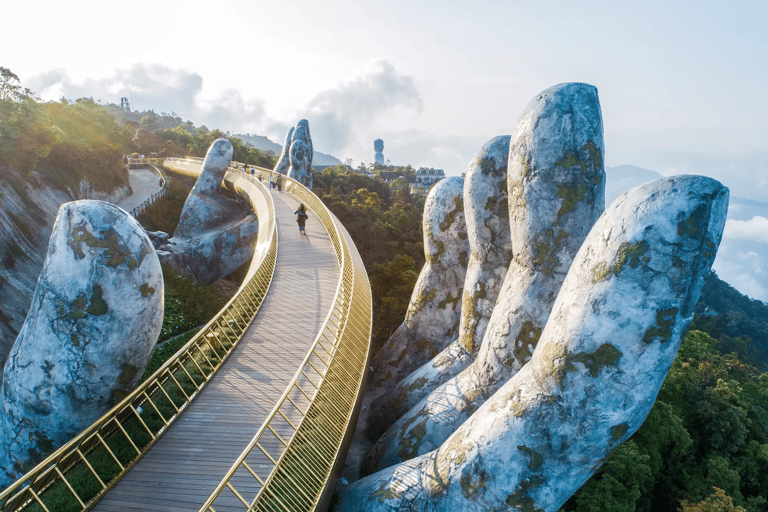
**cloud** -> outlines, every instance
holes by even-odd
[[[740,220],[730,219],[726,221],[723,237],[730,240],[750,240],[764,242],[768,242],[768,218],[756,215],[750,220]]]
[[[63,97],[70,99],[88,97],[108,103],[119,103],[121,97],[128,97],[134,110],[152,110],[158,113],[175,113],[199,126],[205,124],[210,128],[231,129],[241,130],[262,123],[265,116],[262,101],[248,101],[235,89],[225,90],[207,98],[204,94],[202,76],[192,71],[174,69],[161,64],[135,64],[129,67],[116,69],[112,76],[100,79],[87,79],[80,83],[74,83],[65,70],[57,69],[32,77],[29,81],[29,87],[43,99],[56,101]]]
[[[423,103],[418,90],[412,78],[401,74],[388,60],[378,59],[368,63],[360,76],[350,81],[342,83],[336,88],[324,91],[312,98],[304,108],[299,111],[299,118],[309,119],[315,147],[322,147],[324,151],[333,153],[340,157],[350,154],[364,161],[372,160],[374,139],[379,138],[382,131],[398,123],[406,123],[421,112]],[[270,131],[270,136],[277,137],[281,142],[286,130],[279,134]],[[362,148],[368,148],[372,156],[368,159],[364,159]],[[277,123],[273,123],[272,130],[277,129]]]

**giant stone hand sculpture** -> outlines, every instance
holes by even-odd
[[[209,149],[204,160],[201,173],[186,201],[177,227],[172,237],[162,232],[149,233],[162,262],[205,283],[210,283],[229,274],[252,258],[258,230],[257,216],[240,203],[221,194],[221,185],[234,152],[231,143],[223,138],[215,141]]]
[[[532,353],[572,259],[593,224],[604,209],[603,129],[597,89],[587,84],[574,83],[555,86],[539,94],[529,105],[519,121],[509,148],[508,181],[510,204],[508,215],[511,234],[511,260],[498,258],[485,264],[497,271],[494,303],[485,310],[490,319],[474,337],[460,338],[464,349],[477,358],[463,372],[435,389],[395,422],[370,451],[363,469],[364,475],[437,448],[491,395],[525,363]],[[466,285],[462,316],[476,317],[479,313],[475,300],[467,300]],[[493,284],[489,271],[485,271],[475,288]],[[501,276],[506,274],[502,288]]]
[[[727,208],[728,190],[710,178],[688,176],[666,179],[634,189],[615,201],[595,222],[603,207],[604,185],[602,123],[596,89],[585,84],[561,84],[539,94],[524,113],[511,140],[508,165],[512,259],[474,364],[419,403],[385,433],[364,462],[361,473],[387,468],[352,484],[338,496],[337,511],[418,510],[557,510],[597,469],[611,450],[624,441],[642,424],[673,361],[721,239]],[[407,382],[426,368],[427,364],[400,382]]]
[[[62,204],[54,225],[46,258],[33,296],[31,308],[5,364],[3,384],[3,414],[0,432],[0,485],[7,486],[50,453],[93,422],[132,390],[144,372],[162,325],[164,288],[160,263],[148,237],[134,218],[116,206],[101,201],[84,200]]]
[[[286,135],[282,151],[274,170],[274,172],[287,175],[291,178],[302,183],[307,184],[311,174],[313,155],[313,146],[309,129],[309,125],[307,119],[303,119],[298,122],[296,126],[289,129]]]
[[[353,511],[425,510],[440,511],[529,510],[556,511],[598,468],[610,451],[628,438],[643,422],[674,359],[722,237],[728,202],[728,190],[710,177],[684,176],[662,180],[635,188],[617,199],[595,224],[573,260],[531,359],[436,450],[376,473],[350,485],[339,497],[336,510]]]

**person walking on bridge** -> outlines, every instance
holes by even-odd
[[[281,192],[282,182],[282,174],[278,174],[276,183],[278,192]]]
[[[301,235],[306,235],[305,228],[306,219],[308,218],[308,214],[306,212],[307,209],[303,202],[295,212],[296,218]]]

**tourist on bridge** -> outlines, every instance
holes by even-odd
[[[269,182],[269,186],[270,190],[275,188],[274,177],[273,175],[270,175]]]
[[[300,234],[306,235],[305,230],[305,223],[308,216],[306,212],[307,209],[303,202],[295,212],[296,218],[300,232]]]
[[[282,191],[281,190],[282,184],[282,174],[278,174],[276,183],[278,192]]]

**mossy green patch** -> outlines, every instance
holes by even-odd
[[[504,177],[507,172],[507,166],[505,165],[499,166],[497,167],[495,159],[491,157],[486,156],[480,161],[479,166],[481,170],[484,175],[497,178]]]
[[[543,510],[535,506],[534,500],[530,497],[529,492],[536,487],[543,485],[547,480],[541,476],[531,476],[531,477],[521,482],[516,491],[512,494],[508,495],[505,501],[506,505],[523,512],[544,512]]]
[[[459,262],[461,267],[465,269],[468,267],[468,259],[469,259],[467,251],[461,251],[459,255]]]
[[[522,445],[517,446],[518,450],[522,451],[530,457],[530,461],[528,467],[532,471],[537,471],[543,464],[544,459],[542,455],[532,449]]]
[[[454,198],[455,206],[452,210],[447,213],[444,219],[444,221],[439,223],[440,230],[444,232],[451,227],[451,226],[455,221],[457,216],[463,213],[464,209],[463,204],[463,198],[459,196]]]
[[[699,234],[708,225],[709,217],[709,209],[705,203],[701,203],[693,210],[689,216],[682,219],[678,222],[677,230],[678,236],[684,236],[693,237]],[[684,213],[680,215],[684,218]]]
[[[457,296],[454,297],[450,291],[443,300],[438,303],[438,307],[445,310],[449,303],[455,309],[461,299],[460,294],[457,293]]]
[[[678,310],[677,308],[665,309],[657,310],[656,317],[656,324],[647,330],[643,337],[643,341],[646,343],[650,343],[657,340],[657,339],[663,343],[669,340]]]
[[[566,372],[577,371],[577,369],[573,363],[577,362],[583,364],[589,372],[591,377],[597,377],[600,371],[603,367],[615,365],[618,360],[623,354],[617,348],[610,344],[606,343],[598,348],[595,352],[589,353],[580,353],[570,354],[566,356]]]
[[[101,316],[107,314],[109,310],[107,303],[103,299],[103,290],[101,286],[96,283],[93,287],[93,291],[88,308],[87,307],[87,312],[95,316]]]
[[[475,475],[464,473],[460,478],[460,485],[465,498],[474,501],[476,501],[481,491],[486,489],[486,473],[481,470]]]
[[[610,434],[613,440],[617,441],[623,437],[627,433],[628,429],[628,424],[626,422],[610,427]]]
[[[556,254],[561,249],[563,241],[567,236],[566,232],[562,230],[558,230],[548,229],[541,238],[534,243],[533,248],[533,263],[535,267],[546,275],[550,277],[559,263]]]
[[[154,287],[150,287],[148,283],[145,283],[140,286],[140,291],[143,297],[146,298],[155,293],[155,289]]]
[[[645,240],[632,244],[625,242],[620,245],[616,254],[616,260],[612,265],[602,262],[595,265],[591,270],[593,277],[593,283],[597,283],[607,279],[612,274],[618,277],[623,268],[628,264],[632,268],[637,268],[641,262],[647,264],[650,259],[642,256],[649,250],[649,243]]]
[[[407,437],[403,437],[400,442],[401,449],[398,453],[398,455],[403,461],[408,460],[418,455],[418,450],[426,433],[426,424],[429,418],[424,418],[423,420],[413,426],[407,433]],[[420,416],[428,414],[422,410],[419,414],[414,417],[412,421],[414,421]],[[405,431],[411,422],[408,422],[402,430]]]
[[[76,333],[72,333],[71,335],[70,333],[70,340],[73,346],[77,347],[80,346],[80,341],[79,337]]]
[[[524,178],[531,174],[532,170],[531,161],[532,163],[532,157],[530,153],[525,156],[521,155],[520,160],[521,165],[523,168],[523,172],[522,176]]]
[[[81,319],[85,317],[85,310],[87,303],[87,296],[83,293],[81,293],[70,303],[68,307],[65,307],[64,312],[70,320],[77,320]],[[62,311],[60,307],[58,310],[61,316]]]
[[[577,183],[579,184],[564,186],[566,185],[558,185],[558,195],[563,201],[557,213],[557,221],[558,225],[561,221],[561,217],[575,210],[576,206],[584,200],[589,189],[585,183]]]
[[[531,347],[535,348],[542,332],[542,328],[537,327],[531,320],[524,320],[522,323],[521,328],[516,340],[513,352],[516,360],[520,363],[524,363],[527,359],[532,356],[532,352]]]
[[[131,257],[131,250],[123,250],[120,245],[115,229],[111,227],[105,230],[101,230],[97,236],[90,232],[85,222],[73,226],[69,239],[68,244],[75,254],[77,258],[84,258],[85,254],[81,247],[81,243],[91,247],[104,249],[103,255],[108,258],[106,265],[113,268],[126,263],[130,270],[137,267],[140,261]]]
[[[495,196],[492,196],[488,197],[484,208],[487,211],[495,211],[498,205],[498,198]]]

